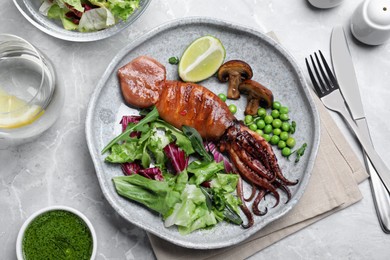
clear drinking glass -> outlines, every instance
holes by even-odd
[[[6,148],[11,145],[15,145],[30,141],[39,135],[47,129],[55,122],[63,103],[61,96],[63,96],[56,86],[56,82],[55,73],[53,67],[47,58],[37,49],[27,41],[17,36],[8,34],[0,34],[0,148]]]

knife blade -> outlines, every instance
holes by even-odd
[[[365,116],[363,105],[360,94],[359,87],[350,52],[346,38],[342,27],[335,27],[332,32],[331,41],[331,53],[332,63],[336,77],[339,83],[339,87],[350,111],[351,116],[364,137],[371,141],[368,127]],[[385,233],[390,233],[390,195],[384,186],[382,182],[367,156],[364,154],[365,163],[367,170],[371,176],[371,187],[378,217],[382,228]]]

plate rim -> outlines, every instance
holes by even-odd
[[[167,22],[148,31],[140,37],[129,43],[118,52],[111,61],[104,72],[91,96],[88,106],[85,124],[85,132],[87,141],[87,145],[96,171],[101,170],[99,166],[100,160],[92,154],[96,152],[100,153],[93,143],[92,131],[93,117],[96,101],[99,97],[102,90],[110,76],[113,70],[124,57],[134,48],[143,42],[166,30],[179,26],[198,24],[203,24],[222,27],[227,27],[234,30],[241,31],[260,38],[265,41],[278,51],[288,62],[294,70],[305,94],[308,103],[309,109],[312,113],[314,129],[312,149],[307,164],[305,178],[302,178],[300,185],[303,185],[302,192],[295,193],[296,203],[285,204],[280,214],[265,221],[261,227],[255,230],[247,230],[238,239],[234,240],[220,241],[217,243],[205,245],[187,241],[179,241],[173,238],[164,235],[144,226],[138,220],[132,221],[127,219],[121,209],[117,207],[113,197],[104,190],[101,185],[103,181],[98,173],[97,175],[100,187],[106,199],[119,215],[128,221],[144,230],[172,243],[183,247],[195,249],[214,249],[226,247],[238,244],[261,230],[275,220],[285,215],[299,202],[310,179],[318,151],[320,139],[320,123],[318,111],[302,71],[293,56],[279,43],[269,36],[252,28],[223,20],[205,17],[190,17],[175,19]]]

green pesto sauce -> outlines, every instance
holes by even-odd
[[[76,215],[70,212],[62,210],[52,210],[44,213],[35,218],[29,225],[26,230],[24,235],[22,244],[24,257],[26,260],[39,259],[53,259],[57,260],[66,259],[89,260],[92,254],[93,244],[92,236],[88,227],[82,219]]]

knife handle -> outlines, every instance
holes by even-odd
[[[372,165],[378,174],[388,192],[390,193],[390,171],[384,162],[375,150],[372,144],[369,139],[364,136],[357,127],[355,123],[350,116],[346,106],[344,103],[343,109],[336,111],[339,112],[352,130],[362,146],[366,153]]]
[[[380,179],[377,173],[365,153],[363,153],[364,163],[365,161],[366,168],[370,175],[370,184],[373,196],[375,207],[377,214],[381,227],[385,233],[390,233],[390,195],[387,191]],[[367,124],[365,118],[356,120],[356,123],[362,135],[366,137],[372,143]]]
[[[383,231],[386,233],[390,233],[390,199],[389,194],[380,179],[377,173],[371,163],[365,155],[365,159],[366,165],[370,174],[371,183],[370,181],[371,187],[377,215]]]

